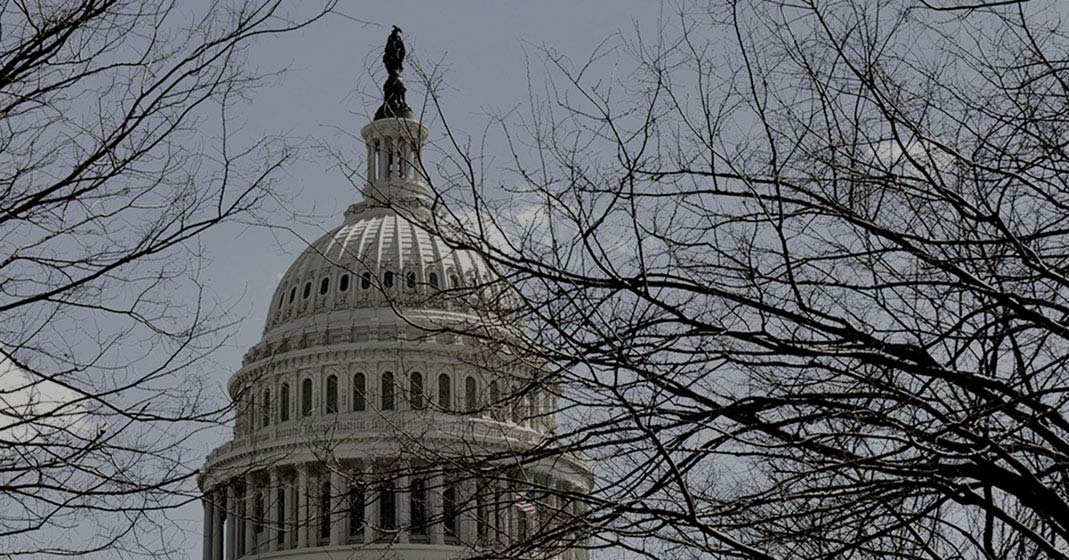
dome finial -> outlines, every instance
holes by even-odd
[[[405,98],[406,89],[403,81],[400,76],[402,72],[405,54],[405,47],[402,37],[402,30],[394,25],[386,44],[383,56],[383,62],[388,72],[388,76],[384,85],[384,101],[375,114],[375,120],[387,118],[411,118],[412,110],[407,104]]]

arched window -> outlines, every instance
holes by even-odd
[[[428,281],[431,287],[435,289],[439,288],[439,281],[437,273],[431,272],[428,276]]]
[[[329,277],[324,277],[321,281],[320,287],[319,291],[320,295],[324,295],[328,292],[329,288]]]
[[[339,284],[339,291],[344,292],[348,291],[349,285],[349,274],[345,274],[341,276]]]
[[[289,303],[293,303],[295,299],[296,295],[296,291],[297,289],[295,285],[293,288],[292,286],[289,296]]]
[[[443,410],[449,410],[452,408],[451,395],[451,385],[449,376],[443,373],[438,376],[438,405]]]
[[[374,146],[373,159],[373,169],[375,174],[375,178],[380,178],[382,174],[380,169],[381,163],[381,147],[380,143],[377,139],[372,146]]]
[[[477,411],[477,393],[476,380],[470,376],[465,379],[465,410],[470,413]]]
[[[329,414],[338,412],[338,379],[336,375],[329,375],[326,381],[325,390],[325,413]]]
[[[371,285],[371,272],[364,272],[361,278],[361,289],[369,289]]]
[[[409,487],[409,513],[410,521],[409,528],[410,538],[418,542],[427,542],[428,538],[428,519],[427,496],[427,488],[426,481],[420,477],[414,477],[410,480]]]
[[[394,281],[394,275],[392,271],[385,271],[383,279],[383,283],[384,287],[389,288],[393,287]]]
[[[459,278],[454,274],[453,274],[449,276],[449,287],[454,289],[458,287],[459,285]]]
[[[307,299],[310,295],[311,291],[311,283],[310,281],[305,284],[303,289],[302,296],[303,299]]]
[[[414,271],[410,271],[406,273],[406,287],[409,289],[415,289],[416,285],[416,275]]]
[[[423,408],[424,401],[423,388],[423,378],[421,374],[417,372],[410,373],[409,386],[409,401],[411,409],[418,410]]]
[[[289,420],[289,412],[290,388],[288,383],[282,383],[280,390],[280,422],[284,422]]]
[[[264,531],[265,509],[265,505],[264,494],[261,492],[256,492],[254,503],[254,526],[256,534],[260,534]]]
[[[515,515],[516,531],[518,538],[522,541],[527,539],[529,535],[530,515],[526,510],[522,510],[517,506],[513,515]]]
[[[447,483],[442,492],[442,520],[444,531],[444,539],[446,544],[458,544],[459,540],[458,507],[457,495],[455,485],[451,483]]]
[[[286,505],[286,491],[279,489],[283,491],[277,492],[275,501],[276,507],[276,543],[281,545],[285,542],[286,534],[286,514],[287,510]]]
[[[357,412],[364,411],[366,407],[366,379],[363,373],[356,373],[353,377],[353,382],[352,409]]]
[[[379,499],[379,526],[385,530],[392,530],[397,528],[396,509],[396,494],[392,480],[386,480],[381,483]]]
[[[301,393],[301,414],[306,417],[311,415],[312,411],[312,383],[311,379],[306,379],[302,381]]]
[[[266,427],[270,425],[271,417],[271,396],[270,389],[265,389],[262,394],[261,411],[261,423],[262,427]]]
[[[392,373],[387,372],[382,375],[381,382],[381,410],[394,410],[394,394],[395,390],[394,377]]]
[[[283,294],[279,299],[277,309],[281,310],[285,302],[285,297]]]

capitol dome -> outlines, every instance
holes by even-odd
[[[490,271],[484,262],[470,251],[452,249],[439,237],[390,209],[357,203],[348,210],[344,224],[316,240],[290,266],[275,291],[264,329],[265,337],[269,338],[310,322],[329,323],[339,311],[364,307],[380,307],[389,301],[417,302],[424,307],[445,307],[458,302],[458,298],[449,296],[463,287],[486,283],[490,278]]]
[[[585,559],[579,528],[584,506],[572,497],[585,495],[593,485],[592,472],[578,456],[552,452],[559,387],[533,363],[485,341],[485,333],[510,330],[499,315],[485,313],[487,300],[505,301],[492,269],[472,252],[455,249],[417,223],[431,213],[425,172],[420,154],[429,132],[408,111],[399,77],[400,61],[388,54],[400,40],[396,30],[388,46],[386,100],[362,134],[368,151],[364,200],[349,207],[341,224],[311,244],[285,272],[268,305],[263,337],[248,350],[226,387],[236,411],[232,438],[211,452],[197,481],[204,495],[204,560],[234,560],[240,558],[441,560],[492,556],[518,546],[543,558]],[[555,536],[526,544],[539,529]],[[540,454],[519,460],[526,449]]]

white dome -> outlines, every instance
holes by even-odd
[[[384,307],[391,303],[410,307],[455,308],[461,300],[450,295],[457,288],[487,281],[490,269],[471,251],[451,249],[443,240],[391,210],[364,204],[353,205],[347,213],[345,223],[317,240],[300,255],[285,273],[274,293],[264,328],[265,340],[311,320],[324,325],[335,312],[357,308]]]

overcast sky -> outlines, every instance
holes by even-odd
[[[651,0],[574,1],[564,0],[476,2],[467,0],[354,2],[342,0],[340,9],[349,17],[334,16],[302,32],[268,40],[251,52],[249,62],[264,73],[286,68],[286,72],[258,92],[241,116],[242,133],[251,136],[285,133],[310,147],[322,142],[337,146],[345,145],[343,131],[356,135],[379,103],[367,97],[382,87],[371,79],[368,68],[373,66],[381,80],[381,52],[392,24],[403,28],[407,49],[423,62],[442,61],[446,67],[444,100],[452,127],[477,135],[486,124],[488,114],[507,110],[525,101],[527,94],[525,59],[541,67],[540,48],[545,46],[575,60],[585,60],[603,39],[617,32],[629,33],[637,21],[644,27],[655,26],[663,6]],[[304,246],[298,236],[256,228],[230,228],[216,232],[208,239],[212,261],[205,275],[216,299],[233,306],[241,321],[232,343],[215,357],[220,366],[211,382],[222,391],[228,377],[239,368],[242,353],[260,337],[267,305],[281,275]],[[328,159],[310,149],[299,163],[289,168],[283,188],[298,196],[299,210],[323,215],[320,223],[280,223],[311,239],[340,224],[343,210],[359,196]],[[189,558],[200,558],[200,505],[184,508],[179,516],[190,529],[183,544]],[[219,444],[230,434],[220,431],[204,439],[199,454]],[[424,101],[409,75],[409,104],[416,108]]]

